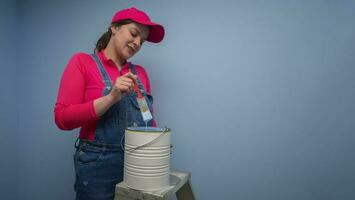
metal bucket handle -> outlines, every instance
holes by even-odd
[[[146,143],[136,147],[132,148],[125,148],[123,142],[123,138],[124,140],[125,135],[122,136],[121,141],[121,147],[122,151],[125,151],[132,152],[138,149],[149,145],[153,143],[158,140],[161,136],[169,130],[167,127],[164,127],[164,130],[158,135],[160,136],[158,136],[152,140]],[[172,146],[174,145],[170,145],[170,148],[174,147]]]

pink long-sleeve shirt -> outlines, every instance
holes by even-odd
[[[63,130],[70,130],[81,127],[80,134],[80,139],[94,140],[96,127],[100,118],[97,115],[94,109],[93,101],[98,98],[103,96],[103,91],[104,85],[102,77],[96,64],[91,55],[84,53],[77,53],[71,58],[64,71],[61,80],[56,104],[54,109],[55,121],[58,127]],[[111,59],[108,59],[103,50],[98,53],[98,55],[113,84],[118,77],[128,72],[129,72],[130,63],[128,62],[119,70]],[[142,83],[145,90],[149,93],[151,93],[150,81],[146,72],[143,67],[136,65],[135,66],[138,76]]]

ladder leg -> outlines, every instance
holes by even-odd
[[[176,193],[177,199],[180,200],[195,200],[195,198],[191,185],[190,181],[187,181]]]

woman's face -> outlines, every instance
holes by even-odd
[[[111,39],[113,40],[115,50],[119,58],[123,60],[126,60],[134,55],[139,51],[143,43],[147,38],[149,34],[149,30],[148,26],[142,25],[134,22],[129,24],[123,25],[119,27],[111,27],[112,33]]]

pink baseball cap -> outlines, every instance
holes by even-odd
[[[112,19],[112,23],[120,21],[129,19],[140,24],[149,26],[150,28],[150,32],[147,41],[155,43],[158,43],[162,41],[165,33],[164,28],[162,25],[152,22],[149,17],[146,13],[134,7],[129,8],[125,9],[116,12]]]

